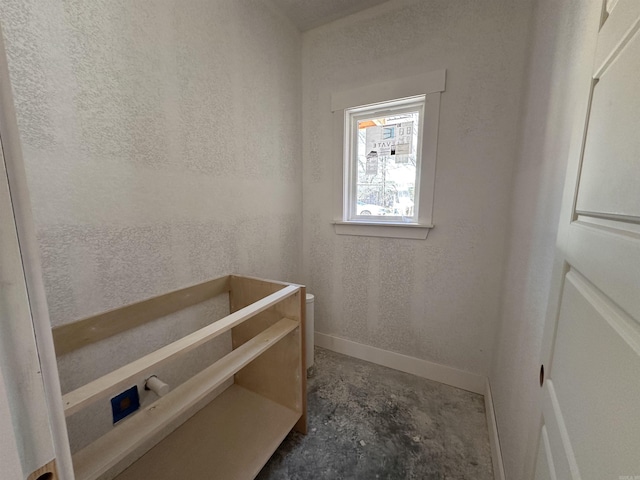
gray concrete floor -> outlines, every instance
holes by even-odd
[[[492,480],[493,476],[483,397],[479,395],[315,347],[315,375],[308,380],[308,408],[309,432],[306,436],[293,432],[287,437],[258,476],[258,480],[373,479],[409,479],[440,480],[459,479]]]

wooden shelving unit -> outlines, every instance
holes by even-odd
[[[97,401],[108,397],[149,374],[160,365],[170,361],[231,329],[233,348],[231,352],[175,389],[120,424],[72,457],[77,480],[116,478],[120,480],[148,478],[158,479],[203,478],[242,479],[254,478],[292,427],[306,434],[306,380],[304,360],[304,322],[305,290],[302,286],[238,276],[229,276],[158,297],[64,326],[53,336],[63,342],[64,353],[126,330],[128,325],[137,326],[176,311],[175,301],[183,308],[224,293],[229,293],[231,314],[193,333],[69,393],[63,396],[66,414],[70,415]],[[234,383],[210,402],[209,396],[231,379]],[[101,329],[103,319],[117,319],[116,323]]]

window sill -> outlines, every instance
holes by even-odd
[[[365,236],[394,238],[415,239],[423,240],[427,238],[430,229],[434,228],[434,225],[411,223],[383,223],[369,222],[351,221],[347,222],[343,221],[333,222],[335,233],[339,235]]]

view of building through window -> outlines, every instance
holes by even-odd
[[[356,143],[352,152],[352,160],[358,163],[352,167],[355,183],[352,187],[352,195],[356,201],[355,216],[400,217],[406,218],[414,216],[417,173],[419,169],[419,136],[421,116],[421,105],[408,107],[354,116],[353,128],[357,131],[353,138]]]

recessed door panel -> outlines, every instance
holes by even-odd
[[[640,474],[640,455],[638,449],[640,432],[640,325],[622,311],[580,274],[571,270],[566,279],[558,325],[551,381],[562,422],[571,441],[572,453],[583,478],[604,479],[617,479],[622,476]]]
[[[637,188],[640,177],[640,107],[640,33],[636,33],[599,78],[594,88],[590,115],[583,158],[582,171],[579,184],[579,192],[576,210],[580,212],[592,212],[598,214],[632,217],[640,221],[640,193]]]

